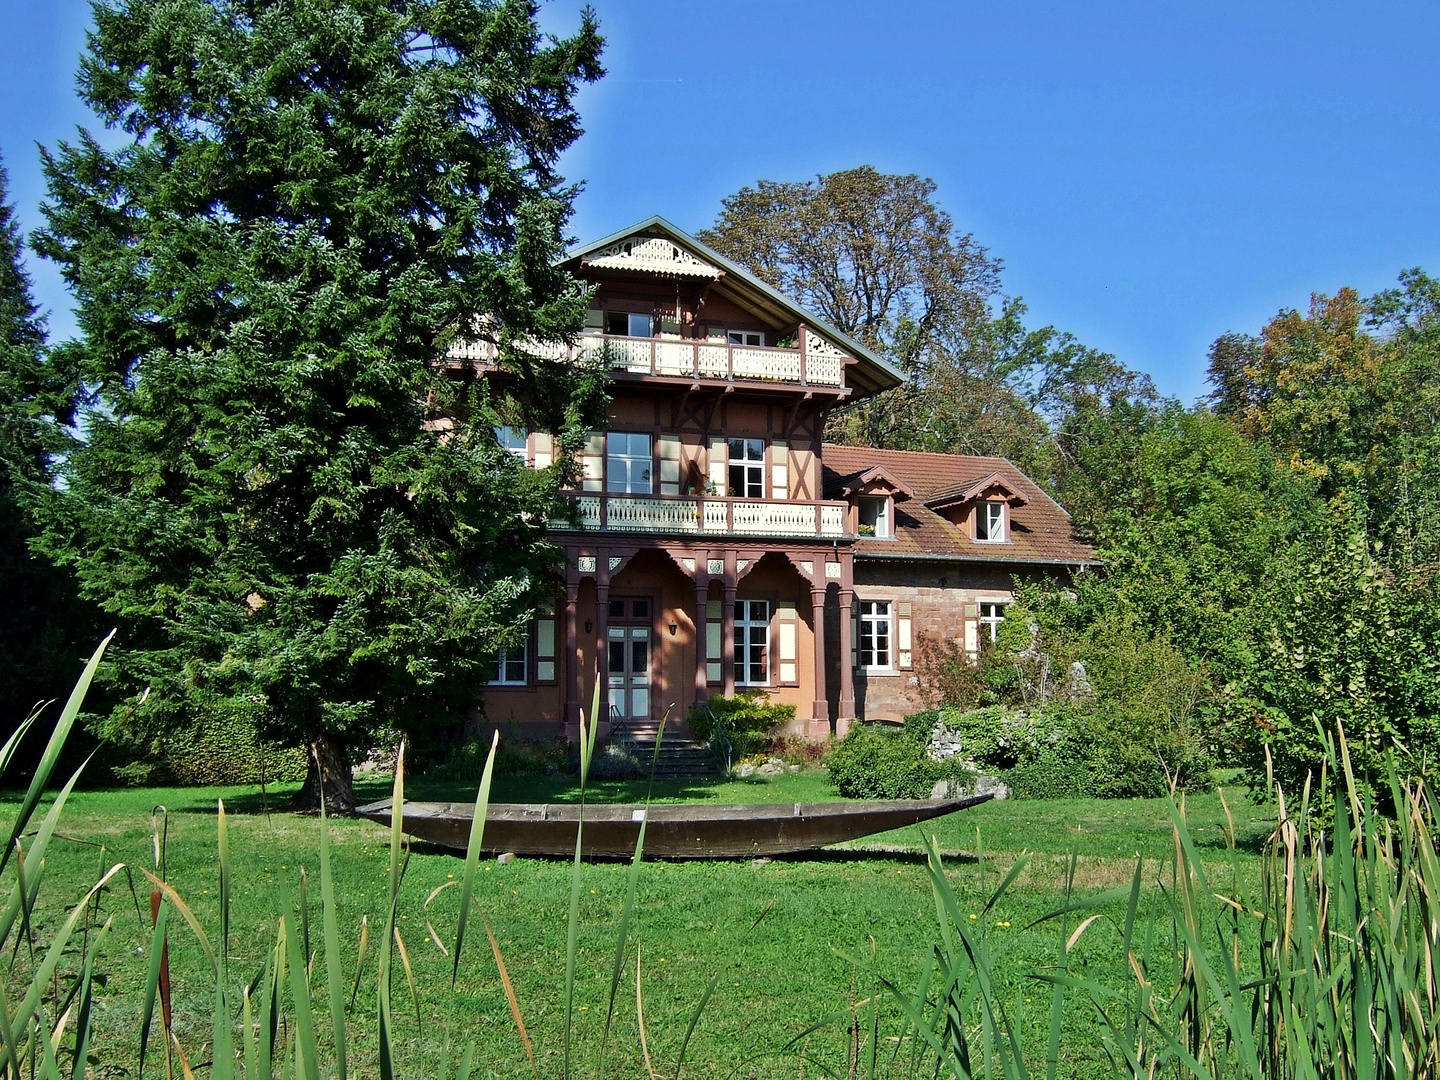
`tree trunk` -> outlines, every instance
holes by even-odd
[[[309,759],[306,779],[295,800],[296,809],[319,811],[322,791],[326,813],[333,816],[352,816],[357,805],[353,782],[353,773],[341,745],[323,735],[313,738],[309,744]]]

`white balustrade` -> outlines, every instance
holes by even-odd
[[[704,531],[708,532],[723,533],[728,530],[728,512],[726,500],[708,499],[704,505]]]
[[[731,503],[732,532],[739,534],[816,535],[816,508],[812,503],[760,502],[736,500]]]
[[[576,496],[577,521],[582,529],[626,532],[806,537],[844,537],[847,513],[844,504],[684,497],[650,497],[618,494]],[[564,518],[551,521],[552,528],[571,528]]]
[[[693,499],[660,499],[609,497],[607,512],[608,529],[621,531],[664,532],[695,532],[699,530],[698,503]]]
[[[557,360],[569,358],[600,362],[609,370],[677,377],[691,377],[779,382],[841,387],[846,357],[836,347],[806,331],[806,351],[678,339],[635,338],[590,334],[582,335],[574,348],[556,342],[523,342],[518,347],[539,356]],[[463,341],[454,343],[446,353],[449,360],[494,363],[498,351],[492,343]]]

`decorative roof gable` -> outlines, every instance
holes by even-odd
[[[623,269],[686,277],[716,279],[723,275],[722,269],[703,260],[677,244],[665,238],[632,235],[583,257],[582,262],[586,265],[609,269]]]
[[[870,494],[878,491],[890,494],[900,498],[909,498],[915,494],[914,490],[881,465],[875,465],[863,471],[844,478],[840,482],[838,491],[847,498],[856,494]]]
[[[939,510],[997,494],[1013,507],[1023,506],[1030,502],[1028,498],[1018,490],[1014,483],[997,470],[974,482],[964,482],[946,487],[933,493],[925,501],[925,506]]]

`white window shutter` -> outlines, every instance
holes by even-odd
[[[911,606],[910,602],[900,602],[898,606],[896,635],[897,639],[898,667],[903,668],[912,668],[912,627]]]
[[[771,447],[772,472],[771,483],[771,498],[777,500],[785,500],[789,498],[788,446],[784,440],[774,440]]]

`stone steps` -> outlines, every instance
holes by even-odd
[[[660,779],[709,779],[718,775],[706,743],[686,740],[665,740],[660,747],[658,759],[655,758],[655,743],[653,739],[636,738],[634,745],[634,752],[644,771],[648,772],[652,760],[655,760],[655,778]]]

